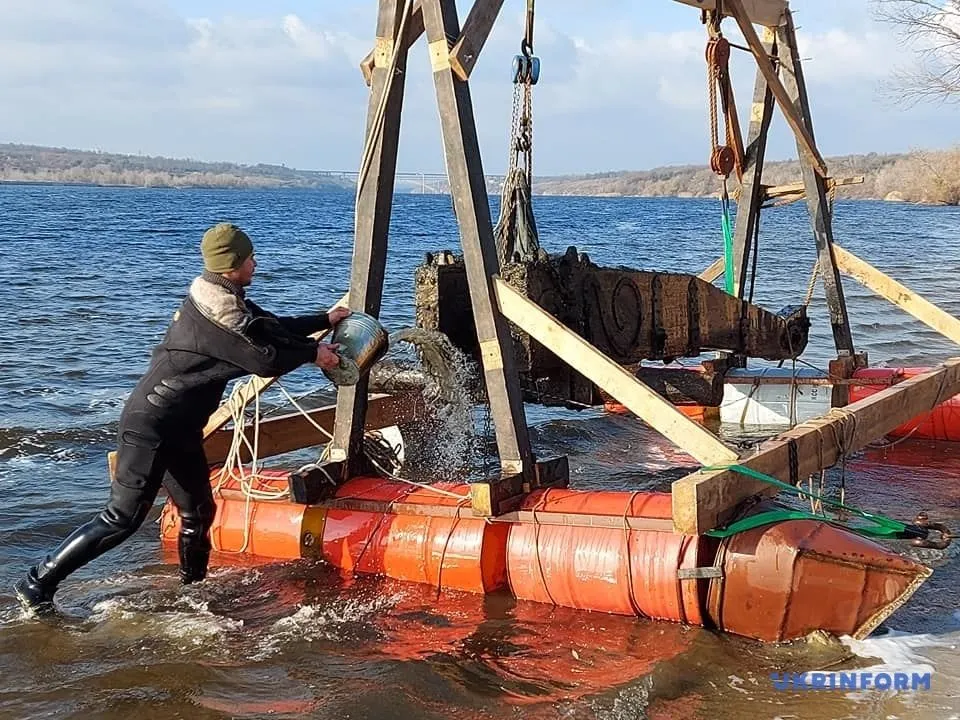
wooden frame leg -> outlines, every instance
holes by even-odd
[[[802,145],[798,146],[807,202],[816,243],[835,345],[839,355],[853,355],[855,351],[840,275],[834,260],[832,219],[827,198],[827,180],[811,162]],[[778,30],[778,44],[784,85],[795,108],[802,120],[812,141],[814,136],[810,109],[801,65],[799,60],[792,14],[788,9],[785,13],[785,22]]]
[[[737,297],[744,298],[751,249],[764,198],[764,188],[762,184],[762,174],[768,135],[775,105],[774,99],[764,73],[757,71],[749,126],[740,196],[737,207],[734,235],[734,285]],[[763,42],[764,48],[771,56],[777,52],[775,31],[767,27],[764,33]]]
[[[350,308],[378,317],[380,311],[394,186],[408,45],[398,36],[402,19],[404,0],[380,0],[376,34],[380,38],[393,38],[393,47],[397,48],[396,71],[391,79],[389,63],[377,62],[374,67],[367,121],[367,143],[374,142],[365,180],[361,174],[356,206],[355,238],[350,287]],[[330,460],[345,461],[344,472],[348,477],[358,471],[362,460],[362,442],[367,404],[368,382],[365,376],[357,385],[339,389]],[[389,80],[389,92],[383,109],[382,128],[377,132],[376,119]]]
[[[458,222],[488,397],[499,449],[502,475],[506,476],[523,475],[528,482],[533,479],[533,463],[509,328],[496,308],[493,279],[499,270],[485,180],[483,172],[469,86],[454,73],[451,66],[449,38],[459,38],[460,29],[454,0],[423,0],[423,11],[443,136],[446,166]]]

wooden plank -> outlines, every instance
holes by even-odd
[[[745,162],[734,228],[734,251],[733,262],[735,295],[741,299],[745,296],[752,244],[763,201],[762,171],[764,165],[768,134],[772,119],[775,103],[766,75],[758,70],[756,75],[745,156]],[[775,32],[768,28],[764,30],[763,47],[768,56],[774,57],[777,52]],[[762,58],[757,58],[758,63],[768,62]]]
[[[706,429],[688,418],[663,398],[534,303],[497,278],[496,289],[501,312],[511,321],[576,370],[582,374],[700,462],[706,464],[714,464],[736,462],[737,455]]]
[[[489,517],[501,515],[507,507],[515,507],[525,494],[527,484],[521,474],[514,475],[504,475],[499,478],[485,482],[478,482],[470,484],[470,501],[472,513],[476,516]]]
[[[839,355],[853,355],[855,351],[840,275],[833,256],[833,235],[831,211],[828,201],[826,175],[811,165],[809,158],[802,151],[802,147],[798,139],[799,155],[811,224],[815,239],[835,346]],[[797,47],[792,14],[787,10],[784,25],[778,29],[778,42],[782,73],[791,104],[798,113],[812,143],[814,135],[812,117]]]
[[[707,282],[712,283],[724,274],[725,266],[725,262],[723,257],[716,260],[698,275],[698,278]]]
[[[842,247],[833,245],[834,254],[839,270],[855,279],[869,289],[897,306],[945,337],[960,344],[960,319],[951,315]]]
[[[805,192],[806,188],[805,183],[802,181],[773,186],[763,185],[764,195],[764,200],[774,199],[779,197],[796,195],[801,198],[805,197]],[[865,176],[860,175],[844,178],[828,178],[826,184],[828,189],[835,187],[857,184],[862,184],[865,180]]]
[[[765,49],[743,8],[742,0],[723,0],[723,5],[737,21],[747,43],[754,55],[760,72],[764,74],[771,91],[778,103],[788,124],[794,132],[801,150],[801,155],[806,154],[821,177],[826,177],[828,173],[826,165],[817,148],[811,134],[793,104],[792,99],[780,79],[776,71],[769,62]],[[784,17],[789,18],[789,11],[785,11]]]
[[[375,63],[367,117],[365,151],[361,165],[355,212],[355,233],[350,284],[350,308],[377,317],[380,312],[392,206],[407,60],[407,46],[399,39],[405,6],[404,0],[380,0],[377,24],[377,37],[395,38],[396,58],[394,69],[390,68],[391,60]],[[347,476],[359,472],[359,463],[363,461],[362,444],[368,385],[368,377],[364,375],[356,385],[339,389],[336,417],[330,451],[330,460],[344,462]]]
[[[738,180],[742,180],[745,153],[741,126],[731,79],[728,71],[721,74],[720,80],[721,84],[721,96],[726,109],[726,113],[729,118],[729,132],[733,137],[733,149],[735,160],[735,168],[738,176]],[[725,124],[725,138],[727,137]]]
[[[960,391],[960,359],[951,359],[941,366],[880,391],[844,408],[834,408],[824,416],[803,423],[761,444],[753,455],[741,459],[740,464],[792,484],[838,462],[842,456],[857,451],[902,424],[934,408]],[[776,495],[776,488],[733,471],[720,469],[695,473],[674,482],[672,486],[673,523],[677,532],[698,535],[727,522],[739,504],[755,495]],[[791,472],[791,455],[796,462]]]
[[[385,54],[392,51],[392,36],[385,38],[378,38],[374,48],[363,58],[360,64],[360,68],[365,83],[369,88],[372,84],[374,68],[379,64],[383,64]],[[406,49],[410,48],[424,32],[422,9],[422,0],[415,0],[413,10],[405,36]]]
[[[320,432],[301,413],[297,412],[262,420],[259,427],[258,456],[264,458],[327,442],[328,436]],[[400,395],[370,395],[364,428],[372,430],[410,422],[422,416],[425,410],[422,396],[418,393],[407,393]],[[205,440],[204,447],[208,461],[212,465],[224,462],[233,440],[234,432],[233,428],[217,430]],[[333,429],[336,406],[330,405],[309,411],[309,416],[329,433]],[[244,433],[252,445],[254,438],[254,428],[249,423]],[[250,461],[249,453],[244,449],[241,457],[244,462]]]
[[[453,70],[461,81],[468,79],[478,59],[480,53],[490,33],[502,7],[504,0],[476,0],[464,23],[463,29],[458,40],[454,45],[450,53],[450,61]]]
[[[458,223],[470,292],[471,305],[480,349],[486,387],[495,430],[502,471],[505,476],[523,474],[528,481],[532,479],[533,463],[510,332],[506,322],[497,311],[492,278],[499,270],[486,185],[480,153],[469,85],[457,78],[450,68],[448,39],[460,36],[455,0],[424,0],[423,9],[442,130],[446,167]]]
[[[747,16],[752,23],[768,27],[778,26],[782,21],[782,17],[789,4],[786,0],[741,0],[742,4]],[[716,10],[717,0],[677,0],[675,1],[703,10]],[[731,12],[726,12],[727,0],[721,0],[721,10],[725,16],[730,16]]]

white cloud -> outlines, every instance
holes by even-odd
[[[294,14],[284,5],[264,5],[261,17],[186,18],[158,0],[44,0],[37,2],[0,2],[0,140],[252,162],[282,162],[303,167],[354,168],[359,160],[368,94],[356,66],[372,44],[373,9],[364,20],[363,32],[344,29],[340,9],[322,2],[318,17]],[[542,79],[535,91],[536,168],[545,173],[642,167],[671,162],[706,162],[707,119],[703,29],[683,7],[683,30],[662,31],[621,21],[626,8],[594,13],[588,23],[562,24],[562,12],[571,17],[582,5],[567,1],[540,9],[535,48],[543,63]],[[875,83],[889,72],[901,52],[890,37],[854,14],[842,26],[799,31],[818,135],[827,152],[884,150],[895,136],[907,144],[929,144],[929,124],[923,133],[909,114],[883,114],[874,96]],[[487,169],[503,169],[513,88],[509,79],[510,62],[518,47],[523,14],[508,7],[486,46],[470,85]],[[438,115],[424,41],[412,50],[408,71],[400,165],[403,169],[442,170]],[[754,65],[738,51],[732,68],[743,116],[752,95]],[[960,139],[954,124],[939,145]],[[778,148],[793,154],[789,137]]]

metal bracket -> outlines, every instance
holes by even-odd
[[[677,578],[681,580],[718,579],[724,579],[724,573],[723,568],[719,567],[711,566],[709,567],[684,568],[677,570]]]

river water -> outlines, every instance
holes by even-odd
[[[156,524],[149,520],[134,538],[69,579],[58,596],[62,617],[44,622],[24,618],[9,589],[20,573],[78,524],[97,512],[108,494],[104,454],[111,449],[120,409],[199,265],[198,238],[212,223],[227,219],[248,228],[257,245],[259,271],[250,295],[266,308],[290,314],[328,305],[346,291],[352,242],[352,197],[323,193],[0,186],[0,306],[7,308],[0,338],[0,717],[144,718],[442,718],[520,717],[551,718],[960,718],[960,575],[957,546],[941,551],[898,547],[933,566],[934,575],[889,622],[889,633],[861,642],[804,642],[778,647],[682,626],[450,593],[364,577],[345,579],[318,562],[217,566],[209,582],[181,590],[174,565],[160,551]],[[542,245],[554,253],[576,245],[598,263],[698,273],[722,252],[717,201],[620,198],[536,198]],[[960,314],[960,209],[840,201],[834,228],[839,242],[953,313]],[[538,453],[570,457],[573,487],[665,488],[681,455],[635,420],[592,412],[527,409]],[[953,525],[960,524],[960,446],[908,439],[892,448],[866,450],[847,463],[848,500],[908,521],[920,508]],[[382,320],[393,330],[413,323],[412,272],[428,250],[458,247],[457,228],[448,196],[398,196],[395,206]],[[845,285],[856,342],[875,364],[932,364],[958,353],[949,342],[850,281]],[[795,205],[766,212],[755,300],[771,310],[802,302],[815,254],[804,208]],[[930,691],[905,692],[776,691],[770,673],[857,668],[933,673]],[[811,305],[813,328],[805,361],[822,368],[833,351],[820,290]],[[290,375],[286,387],[304,394],[323,380],[314,367]]]

